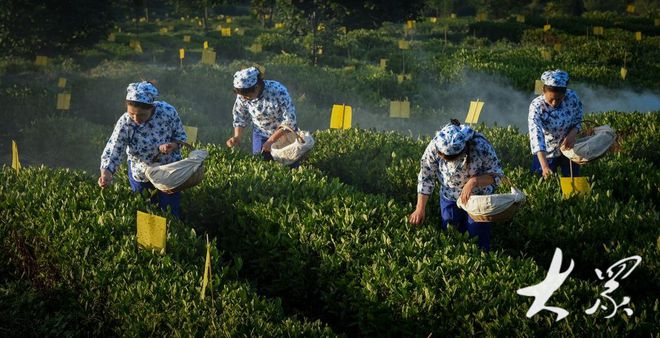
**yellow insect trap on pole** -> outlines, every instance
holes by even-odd
[[[381,58],[379,63],[379,67],[382,69],[386,69],[387,67],[388,59],[382,58]]]
[[[231,32],[232,34],[231,28],[222,28],[221,31],[221,36],[224,37],[231,37]]]
[[[282,23],[276,23],[275,25],[275,29],[282,29],[284,28],[284,24]]]
[[[591,186],[588,181],[586,177],[561,177],[560,180],[563,197],[565,199],[570,197],[574,194],[587,194],[591,192]]]
[[[12,140],[12,168],[18,173],[21,167],[21,165],[19,159],[18,149],[17,144],[15,140]]]
[[[146,249],[151,249],[158,250],[164,253],[166,246],[167,229],[166,228],[166,219],[162,217],[138,211],[137,212],[137,241],[139,246]]]
[[[70,108],[71,93],[66,93],[62,92],[64,93],[59,93],[57,96],[57,100],[56,109],[59,110],[69,110]]]
[[[187,126],[184,125],[184,129],[187,136],[188,141],[187,142],[191,144],[196,142],[197,141],[198,129],[197,127]]]
[[[544,24],[543,31],[546,32],[547,32],[551,30],[551,26],[550,24],[546,24],[545,26]]]
[[[347,129],[351,128],[352,122],[352,107],[344,104],[335,104],[332,108],[330,127],[332,129]]]
[[[525,23],[525,16],[523,15],[516,15],[516,21],[519,23]]]
[[[622,67],[620,70],[620,76],[622,80],[625,80],[627,76],[628,71],[626,67]]]
[[[429,17],[430,24],[431,23],[435,23],[433,24],[437,23],[437,17]]]
[[[190,43],[191,41],[191,36],[189,35],[184,35],[183,38],[183,42],[186,43]]]
[[[631,13],[635,13],[635,5],[633,4],[628,4],[626,10],[627,12],[633,14]]]
[[[484,102],[477,99],[477,101],[471,101],[470,104],[469,110],[466,118],[465,123],[475,124],[477,123],[482,109],[484,105]]]
[[[180,59],[184,59],[185,57],[185,49],[181,48],[180,50],[179,48],[179,57]]]
[[[58,80],[58,87],[60,88],[64,88],[66,87],[67,79],[62,77],[61,76]]]
[[[535,82],[534,91],[535,95],[539,95],[543,94],[543,82],[540,80],[535,80]]]
[[[410,103],[407,99],[403,101],[391,101],[390,104],[390,118],[410,118]]]
[[[210,65],[214,65],[216,60],[216,52],[215,52],[210,49],[204,49],[202,52],[202,56],[201,63]]]
[[[414,20],[407,20],[406,24],[406,28],[409,29],[414,29],[415,27],[416,21]]]
[[[637,41],[641,41],[642,39],[642,33],[641,31],[637,31],[636,33],[635,31],[635,40]]]
[[[36,65],[41,66],[46,66],[48,63],[48,57],[44,56],[36,56],[35,63]]]
[[[409,81],[412,80],[412,75],[410,74],[398,74],[397,77],[397,82],[400,84],[407,80]]]
[[[398,44],[399,49],[406,50],[410,49],[410,43],[408,41],[404,40],[400,40],[399,39]]]
[[[210,243],[208,239],[208,235],[207,234],[206,247],[206,255],[204,269],[201,289],[200,294],[200,299],[204,301],[206,288],[208,285],[209,281],[211,278],[211,256]]]
[[[203,44],[203,49],[207,49],[209,48],[208,41],[204,41]]]

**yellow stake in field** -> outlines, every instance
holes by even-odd
[[[478,99],[475,101],[471,101],[470,104],[468,113],[466,118],[465,123],[476,124],[478,121],[481,112],[484,105],[484,102]]]
[[[347,129],[351,128],[352,122],[352,107],[344,104],[335,104],[332,108],[330,126],[331,129]]]
[[[12,168],[18,173],[21,167],[21,165],[19,159],[18,149],[17,144],[15,140],[12,140]]]
[[[209,282],[211,279],[211,250],[210,243],[208,239],[208,235],[207,234],[206,247],[206,257],[205,261],[203,277],[201,290],[200,295],[200,299],[204,301],[206,288],[207,287]]]
[[[188,126],[184,125],[184,129],[187,136],[188,143],[191,144],[197,142],[198,128],[196,127]]]

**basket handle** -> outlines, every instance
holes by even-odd
[[[304,144],[305,142],[304,138],[303,138],[295,131],[290,127],[286,125],[280,125],[278,128],[278,129],[282,129],[286,131],[286,132],[290,132],[294,133],[294,134],[300,143]]]

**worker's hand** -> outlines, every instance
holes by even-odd
[[[467,203],[471,195],[473,190],[477,185],[477,178],[475,175],[473,178],[472,176],[464,186],[459,197],[462,203],[465,204]]]
[[[416,208],[414,212],[409,216],[409,223],[413,225],[419,225],[424,221],[425,217],[425,208]]]
[[[567,135],[564,139],[561,145],[562,150],[563,149],[571,149],[574,147],[576,139],[577,131],[574,127]]]
[[[232,148],[235,146],[237,146],[239,143],[239,138],[232,136],[226,142],[227,147]]]
[[[542,166],[542,175],[544,179],[548,179],[549,178],[554,174],[553,172],[549,166]]]
[[[262,152],[270,152],[271,150],[272,145],[274,142],[269,139],[267,141],[263,143],[262,148]]]
[[[113,176],[113,175],[110,171],[106,169],[101,169],[101,174],[98,180],[98,185],[102,188],[104,188],[112,184]]]
[[[159,147],[159,151],[164,154],[168,154],[178,149],[178,144],[175,142],[168,142],[170,143],[161,144]]]

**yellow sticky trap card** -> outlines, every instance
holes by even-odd
[[[540,80],[535,80],[534,91],[534,92],[536,95],[540,95],[543,94],[543,82]]]
[[[284,24],[282,23],[276,23],[275,26],[276,29],[282,29],[284,28]]]
[[[325,31],[325,25],[322,23],[321,23],[317,25],[317,31],[321,32]]]
[[[386,69],[387,67],[388,59],[381,58],[380,60],[379,67],[383,69]]]
[[[430,22],[435,24],[436,22],[437,24],[437,17],[429,17],[429,20]]]
[[[70,108],[70,104],[71,94],[69,93],[59,93],[57,96],[57,102],[56,109],[59,110],[69,110]]]
[[[547,32],[551,30],[551,26],[550,24],[546,24],[545,26],[544,24],[543,31],[546,32]]]
[[[476,101],[471,101],[470,104],[468,113],[466,118],[465,123],[476,124],[478,121],[481,112],[484,105],[484,102],[478,100]]]
[[[202,58],[201,62],[204,64],[212,65],[215,64],[216,57],[216,53],[213,51],[208,49],[204,49],[202,52]]]
[[[166,35],[168,32],[168,28],[162,27],[164,28],[160,28],[159,33],[162,37],[162,35]]]
[[[410,103],[407,99],[403,101],[391,101],[390,104],[390,118],[409,118],[410,116]]]
[[[262,45],[260,44],[252,44],[250,48],[250,50],[254,53],[261,53],[262,51]]]
[[[627,7],[626,11],[629,13],[634,13],[635,11],[635,5],[633,4],[628,4]]]
[[[12,168],[18,173],[21,167],[21,164],[20,164],[18,151],[17,144],[14,139],[13,141],[12,139]]]
[[[231,35],[231,28],[222,28],[221,31],[221,36],[224,37],[230,37]]]
[[[399,49],[405,50],[410,49],[410,43],[408,41],[404,40],[400,40],[399,39],[398,44]]]
[[[192,42],[191,41],[191,36],[189,35],[184,35],[183,38],[183,42],[188,43]]]
[[[187,142],[191,144],[196,142],[197,141],[198,129],[197,127],[187,126],[184,125],[184,129],[186,133],[187,137]]]
[[[184,59],[185,57],[185,49],[181,48],[180,50],[179,48],[179,57],[180,59]]]
[[[230,24],[234,21],[233,20],[231,16],[228,16],[226,19],[226,23],[229,24]]]
[[[200,20],[198,20],[197,23],[198,26],[201,27],[203,26],[203,22]]]
[[[209,281],[211,278],[211,255],[210,244],[208,240],[208,236],[207,234],[206,253],[205,264],[204,268],[202,284],[200,295],[200,299],[202,300],[205,298],[205,294],[206,288],[208,285]]]
[[[604,27],[600,26],[597,26],[593,27],[593,34],[596,35],[602,36],[604,33]]]
[[[352,120],[352,107],[344,104],[340,105],[335,103],[332,108],[330,127],[332,129],[347,129],[351,128]]]
[[[637,41],[641,41],[642,39],[642,32],[640,31],[636,32],[635,33],[635,40]]]
[[[116,40],[116,34],[114,33],[110,33],[108,36],[107,41],[111,42],[115,42]]]
[[[624,80],[625,80],[627,76],[627,72],[628,72],[626,67],[622,67],[620,70],[620,75],[623,81]]]
[[[209,48],[208,41],[204,41],[203,44],[203,49],[207,49]]]
[[[415,24],[416,24],[415,20],[407,20],[406,24],[406,28],[409,29],[413,29],[415,28]]]
[[[48,57],[44,56],[36,56],[35,63],[36,65],[41,66],[46,66],[48,63]]]
[[[270,14],[265,14],[264,17],[265,20],[270,20],[271,16]]]
[[[400,84],[407,80],[412,80],[412,75],[410,74],[398,74],[397,77],[397,82]]]
[[[561,43],[555,43],[554,45],[554,49],[556,52],[560,52],[562,48],[562,47]]]
[[[67,79],[62,77],[61,76],[58,80],[58,87],[61,88],[65,88],[67,81]]]
[[[162,217],[138,211],[137,212],[137,241],[139,246],[148,249],[152,249],[164,251],[166,246],[166,239],[167,235],[166,226],[166,219]]]
[[[516,15],[516,21],[519,23],[525,23],[525,16],[523,15]]]
[[[546,61],[550,61],[552,60],[552,56],[550,52],[546,50],[541,50],[541,55],[542,59]]]
[[[586,177],[561,177],[560,180],[563,197],[564,199],[568,198],[574,194],[587,194],[591,192],[591,186]]]
[[[322,55],[323,53],[323,48],[318,48],[316,52],[317,55]]]

